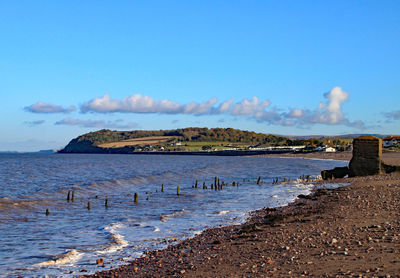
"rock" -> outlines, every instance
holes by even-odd
[[[325,170],[321,171],[321,177],[325,180],[335,178],[344,178],[349,173],[349,169],[346,165],[345,167],[335,167],[334,169],[330,170]]]

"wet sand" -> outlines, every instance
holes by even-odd
[[[128,265],[107,271],[97,273],[91,277],[298,277],[303,276],[326,277],[400,277],[400,173],[336,180],[336,182],[350,182],[349,186],[331,190],[319,189],[309,196],[302,196],[295,202],[285,207],[255,211],[245,224],[205,230],[202,234],[162,250],[148,252],[144,257],[136,259]],[[390,157],[392,164],[400,164],[400,158]]]

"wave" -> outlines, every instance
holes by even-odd
[[[174,212],[174,213],[166,215],[162,215],[160,216],[160,220],[163,222],[167,221],[170,218],[177,217],[186,213],[188,213],[188,211],[184,209],[182,209],[182,210]]]
[[[55,256],[53,259],[36,264],[35,266],[42,266],[61,265],[73,265],[73,262],[75,262],[80,259],[83,255],[83,253],[76,251],[78,250],[73,249],[65,253]]]
[[[109,234],[110,243],[106,245],[104,249],[96,252],[99,254],[114,253],[128,246],[129,242],[124,239],[124,236],[118,233],[117,230],[125,227],[125,225],[121,223],[117,222],[116,222],[105,228],[104,229],[109,231],[110,235]]]

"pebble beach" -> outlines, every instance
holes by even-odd
[[[90,277],[274,277],[298,277],[303,276],[326,277],[400,277],[400,173],[392,173],[373,176],[349,178],[334,181],[338,183],[349,183],[350,185],[334,189],[324,189],[323,182],[319,183],[313,193],[307,196],[302,195],[294,202],[287,206],[275,208],[266,208],[252,212],[250,217],[244,224],[208,229],[193,238],[181,241],[162,250],[151,251],[125,266],[94,274]],[[384,160],[396,164],[400,164],[400,156],[396,154],[384,155]]]

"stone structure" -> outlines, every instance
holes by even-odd
[[[353,156],[349,164],[349,167],[337,167],[331,170],[324,170],[320,173],[323,179],[344,178],[347,174],[349,177],[373,175],[384,173],[400,172],[400,165],[391,165],[385,164],[382,160],[382,139],[372,136],[361,136],[353,139]]]
[[[373,175],[382,173],[384,170],[382,164],[382,139],[372,136],[361,136],[353,139],[353,156],[349,164],[349,177]]]

